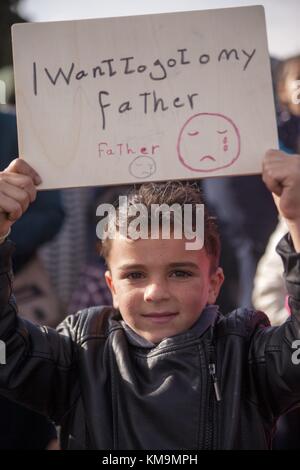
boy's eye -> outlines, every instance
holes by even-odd
[[[171,272],[171,277],[184,278],[186,278],[192,276],[192,273],[187,271],[178,270]]]
[[[130,272],[132,273],[128,273],[125,275],[126,279],[134,280],[139,279],[141,279],[143,277],[143,273],[139,272]]]

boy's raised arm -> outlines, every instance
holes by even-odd
[[[20,318],[17,314],[17,307],[12,292],[12,285],[11,256],[14,250],[14,244],[6,239],[11,226],[25,211],[36,195],[36,185],[40,183],[40,179],[36,172],[23,160],[19,159],[13,161],[5,171],[0,173],[0,332],[1,350],[0,373],[0,393],[51,417],[58,422],[62,416],[72,405],[79,395],[76,370],[76,343],[74,337],[76,329],[76,316],[67,320],[61,328],[61,334],[54,330],[37,326]]]
[[[296,406],[300,405],[300,363],[297,359],[297,347],[300,348],[300,201],[300,155],[289,155],[279,151],[272,150],[266,153],[263,164],[263,179],[267,186],[272,192],[279,211],[286,221],[290,232],[278,243],[277,250],[283,261],[284,275],[291,313],[289,319],[279,327],[267,328],[258,328],[252,339],[248,357],[251,377],[254,387],[248,387],[252,402],[256,403],[267,416],[273,413],[274,419]]]

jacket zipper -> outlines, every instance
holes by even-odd
[[[206,428],[207,432],[205,436],[204,450],[210,450],[214,448],[214,433],[216,425],[217,425],[214,412],[216,403],[215,404],[215,400],[218,404],[221,400],[221,394],[218,382],[216,371],[216,362],[215,351],[213,343],[213,327],[211,327],[210,336],[208,344],[208,365],[209,379],[210,379],[208,387],[208,403],[207,424]]]
[[[214,389],[216,400],[218,402],[222,401],[221,400],[221,395],[218,383],[218,381],[216,373],[216,367],[214,361],[213,363],[209,363],[209,372]]]

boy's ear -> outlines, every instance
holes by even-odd
[[[207,303],[210,304],[215,304],[217,298],[219,294],[220,290],[225,278],[224,276],[223,269],[219,266],[214,273],[210,275],[210,282],[208,295],[208,299]]]
[[[119,307],[118,303],[117,296],[113,280],[111,274],[111,273],[108,269],[105,273],[105,278],[108,288],[109,288],[113,298],[113,304],[114,308],[118,309]]]

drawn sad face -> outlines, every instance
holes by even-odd
[[[180,161],[186,167],[195,172],[210,172],[231,166],[238,158],[240,153],[240,137],[238,129],[231,119],[223,115],[215,113],[201,113],[193,116],[186,121],[179,135],[177,146],[177,150]]]

